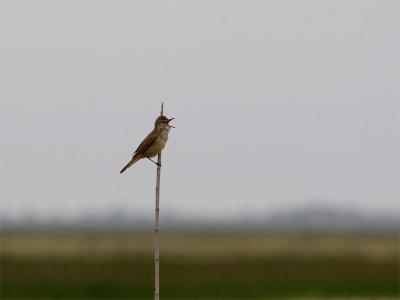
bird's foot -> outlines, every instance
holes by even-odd
[[[158,166],[159,167],[161,167],[161,164],[155,161],[148,157],[146,158],[148,159]]]

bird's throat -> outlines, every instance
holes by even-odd
[[[166,142],[168,140],[168,136],[170,129],[169,127],[165,127],[161,132],[161,139],[162,139]]]

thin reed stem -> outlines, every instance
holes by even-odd
[[[159,216],[160,208],[159,210],[160,196],[160,188],[161,166],[161,151],[158,155],[158,159],[156,183],[156,192],[155,215],[155,222],[154,233],[155,267],[155,288],[154,299],[159,300],[159,292],[160,288],[159,281],[160,283],[159,277],[160,271],[159,267],[160,259],[159,234]],[[161,105],[161,110],[160,115],[163,116],[163,102]]]

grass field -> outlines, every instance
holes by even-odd
[[[283,233],[195,233],[163,233],[161,239],[161,297],[165,299],[240,299],[349,297],[360,298],[399,298],[399,255],[398,237],[394,234],[355,234],[321,233],[317,234]],[[153,299],[153,242],[151,233],[65,233],[3,233],[1,239],[1,299]]]

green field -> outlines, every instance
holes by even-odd
[[[281,233],[161,233],[161,299],[242,299],[347,297],[362,298],[399,298],[399,268],[398,239],[395,234],[355,234],[321,233],[317,234]],[[153,243],[151,234],[141,233],[65,233],[3,233],[1,239],[1,299],[153,299]]]

